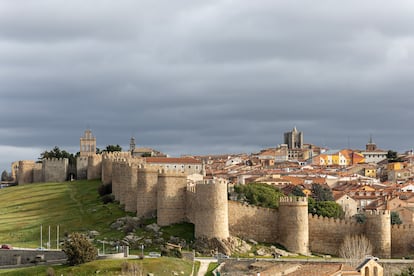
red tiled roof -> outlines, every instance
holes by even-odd
[[[146,157],[145,159],[147,163],[159,163],[178,164],[199,164],[203,163],[201,161],[194,158],[188,157],[175,158],[165,157]]]

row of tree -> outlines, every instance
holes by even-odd
[[[270,208],[278,208],[279,198],[285,195],[281,192],[279,188],[263,183],[250,183],[245,185],[237,185],[233,188],[238,195],[238,199],[246,202],[250,204]],[[342,218],[344,214],[342,207],[333,200],[333,196],[331,190],[328,188],[318,184],[312,184],[312,196],[308,198],[308,211],[309,213],[327,217]],[[294,196],[305,196],[302,190],[296,186],[291,195]]]
[[[278,208],[279,198],[285,195],[278,188],[264,183],[250,183],[245,185],[237,185],[233,188],[238,195],[238,199],[246,202],[250,204],[270,208]],[[312,184],[311,195],[308,199],[308,213],[325,217],[340,218],[344,218],[344,212],[341,206],[335,202],[332,192],[329,188],[318,184]],[[391,224],[402,224],[402,220],[397,212],[391,212]],[[367,217],[362,213],[354,215],[354,219],[359,223],[365,223]],[[293,196],[305,196],[302,190],[296,185],[291,194]]]

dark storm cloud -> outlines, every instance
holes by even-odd
[[[91,128],[101,148],[109,144],[120,144],[127,148],[130,136],[135,135],[138,145],[154,147],[173,155],[192,153],[250,152],[282,143],[283,133],[295,127],[305,132],[305,141],[334,148],[352,147],[363,148],[371,134],[380,148],[402,150],[411,149],[413,133],[410,128],[413,106],[414,32],[412,25],[414,6],[410,1],[348,1],[344,2],[298,1],[66,1],[0,1],[0,163],[5,169],[12,160],[37,158],[39,153],[56,145],[73,152],[78,151],[78,140],[86,128]]]

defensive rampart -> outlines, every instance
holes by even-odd
[[[213,238],[226,239],[230,236],[229,233],[228,204],[227,195],[227,184],[216,182],[218,183],[206,184],[202,183],[196,185],[195,218],[195,238],[205,237],[209,239]]]
[[[186,203],[185,199],[187,182],[186,184],[186,175],[183,173],[174,173],[162,172],[158,174],[157,203],[157,222],[160,226],[164,226],[185,221],[185,211]]]
[[[95,154],[88,157],[87,172],[87,179],[90,180],[99,179],[101,178],[102,170],[102,155]]]
[[[311,252],[316,252],[334,255],[334,256],[338,256],[339,252],[339,248],[344,239],[348,235],[361,235],[364,231],[364,225],[357,223],[352,219],[343,219],[345,220],[324,217],[316,216],[309,214],[308,218],[309,220],[309,240],[310,248]]]
[[[404,225],[392,225],[391,230],[391,243],[392,247],[391,254],[394,258],[408,257],[412,258],[414,254],[414,225],[410,224]]]
[[[363,224],[359,224],[352,220],[342,220],[308,215],[307,199],[299,197],[284,197],[280,199],[278,210],[245,205],[239,202],[227,201],[227,184],[219,185],[215,181],[193,184],[187,184],[185,173],[162,171],[155,167],[148,167],[144,165],[134,165],[131,158],[112,160],[112,173],[108,179],[112,179],[113,194],[128,211],[135,211],[138,217],[152,217],[157,216],[157,223],[162,226],[185,221],[195,223],[195,237],[219,238],[224,239],[231,235],[268,243],[278,243],[284,246],[290,251],[303,254],[313,252],[337,255],[340,246],[346,236],[363,234],[373,243],[374,255],[384,258],[392,256],[408,256],[414,252],[414,235],[411,226],[390,227],[390,212],[384,212],[376,214],[367,214],[367,221]],[[403,243],[399,237],[406,237]],[[102,174],[106,173],[104,168]]]
[[[279,236],[278,241],[290,251],[305,255],[309,254],[309,236],[308,213],[308,202],[306,197],[282,197],[279,202],[278,219],[278,234]]]
[[[155,168],[145,168],[144,166],[140,166],[138,170],[137,198],[137,204],[136,208],[137,212],[137,217],[151,218],[157,216],[157,201],[158,195],[157,191],[158,183],[158,175],[159,171]]]
[[[277,231],[278,225],[278,215],[277,210],[273,209],[257,207],[243,204],[239,202],[232,201],[228,201],[229,221],[229,230],[231,235],[240,237],[246,239],[253,239],[260,242],[275,243],[278,241]]]
[[[57,158],[52,158],[48,159],[44,159],[42,160],[43,166],[43,174],[44,182],[63,182],[67,180],[68,164],[69,166],[68,159],[66,158],[59,159]]]

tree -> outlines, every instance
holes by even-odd
[[[357,214],[356,214],[352,216],[356,221],[358,223],[362,224],[366,222],[366,218],[367,219],[365,214],[363,213],[359,213]]]
[[[312,193],[312,197],[317,201],[332,201],[334,200],[332,192],[330,188],[328,187],[323,186],[319,184],[314,184],[316,183],[312,184],[312,190],[311,188]]]
[[[308,213],[325,217],[342,218],[343,218],[344,214],[342,207],[337,203],[333,201],[316,201],[316,200],[312,198],[308,198]]]
[[[68,258],[69,265],[77,265],[95,260],[97,256],[97,249],[93,245],[86,237],[86,236],[80,233],[75,232],[75,233],[70,234],[68,239],[63,243],[62,249],[66,254]]]
[[[299,186],[295,186],[292,191],[292,195],[294,196],[298,196],[305,197],[305,195],[302,190]]]
[[[117,144],[118,145],[107,145],[105,150],[102,151],[106,152],[118,152],[122,151],[122,147],[121,146]]]
[[[398,224],[396,225],[402,224],[402,221],[400,217],[398,212],[392,211],[391,214],[391,224],[393,225]]]
[[[278,188],[272,186],[264,183],[251,183],[244,185],[236,185],[234,188],[235,192],[239,194],[239,199],[244,197],[246,201],[250,204],[270,208],[278,208],[279,198],[283,195]]]
[[[414,276],[414,269],[413,267],[409,267],[405,269],[399,274],[395,274],[395,276]]]
[[[344,258],[346,263],[348,263],[351,267],[355,268],[364,260],[366,256],[372,254],[372,246],[369,240],[363,235],[347,235],[344,240],[339,249],[339,255]]]
[[[56,158],[60,159],[62,158],[66,158],[69,160],[69,164],[76,164],[76,157],[72,154],[64,150],[62,150],[57,146],[55,146],[52,150],[48,151],[45,151],[40,154],[40,156],[39,160],[50,158]]]
[[[7,171],[5,170],[4,170],[1,175],[1,181],[8,181],[9,179],[9,175]]]

